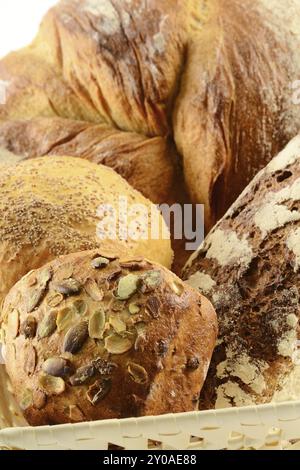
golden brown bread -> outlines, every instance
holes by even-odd
[[[146,197],[156,204],[175,200],[174,190],[175,184],[178,180],[176,166],[178,157],[170,142],[164,137],[147,138],[140,134],[120,131],[105,124],[94,124],[77,120],[64,119],[63,118],[38,118],[30,120],[8,121],[2,124],[0,130],[0,148],[7,149],[21,159],[25,159],[47,155],[59,155],[77,157],[81,157],[95,163],[111,167]]]
[[[134,144],[136,138],[133,133],[148,137],[169,137],[173,139],[181,156],[186,183],[192,200],[198,203],[205,203],[207,227],[220,217],[255,174],[296,134],[300,127],[300,107],[291,105],[292,94],[291,85],[300,76],[299,44],[300,0],[209,0],[124,0],[63,0],[47,14],[37,37],[29,47],[11,54],[0,62],[0,79],[9,82],[6,105],[0,107],[0,121],[11,121],[11,131],[14,138],[20,139],[17,120],[29,120],[38,117],[59,118],[105,124],[113,129],[130,133],[128,140]],[[144,161],[139,155],[141,179],[132,177],[129,182],[139,189],[141,180],[145,194],[150,195],[155,202],[166,195],[162,192],[164,177],[158,178],[157,196],[151,182],[146,177],[150,165],[154,170],[159,161],[166,172],[173,157],[171,144],[171,154],[164,148],[155,148],[154,157],[148,151]],[[126,173],[127,159],[111,144],[119,161],[116,166]],[[83,148],[89,155],[94,153],[88,149],[90,143],[88,137]],[[28,147],[20,145],[19,152],[26,153]],[[53,142],[56,147],[60,140],[54,136]]]
[[[109,168],[71,157],[57,157],[53,156],[29,160],[12,167],[1,169],[0,176],[0,299],[4,297],[15,282],[32,269],[38,268],[59,255],[100,247],[122,254],[135,256],[147,253],[148,257],[168,267],[171,267],[173,254],[167,232],[158,234],[158,238],[154,239],[151,234],[149,217],[145,228],[147,237],[127,238],[119,232],[109,234],[112,225],[105,222],[104,215],[97,212],[99,207],[109,203],[116,210],[117,222],[121,220],[119,212],[119,197],[127,198],[129,212],[133,204],[142,204],[146,209],[149,216],[152,210],[158,215],[158,220],[163,221],[153,204],[132,188],[122,178]],[[134,223],[134,217],[129,214],[126,227],[133,231],[139,230]],[[100,239],[96,232],[102,220],[105,239]]]
[[[210,370],[202,394],[201,404],[203,408],[241,406],[266,403],[275,400],[300,399],[299,379],[300,375],[299,358],[299,332],[300,293],[299,286],[300,251],[300,134],[275,158],[256,177],[208,236],[200,250],[192,257],[185,270],[184,277],[191,286],[197,288],[211,300],[217,312],[220,330],[219,339],[213,357]]]
[[[156,204],[167,203],[171,205],[176,202],[182,205],[190,202],[185,187],[180,166],[178,162],[178,156],[170,140],[162,137],[146,138],[139,134],[118,131],[104,124],[95,124],[58,118],[36,118],[31,120],[7,121],[0,126],[0,164],[12,165],[26,159],[50,155],[81,157],[95,163],[111,167],[146,197]],[[190,255],[185,249],[186,240],[172,240],[172,245],[176,255],[173,266],[174,272],[179,273]]]
[[[300,108],[292,104],[291,84],[300,74],[300,62],[298,54],[300,42],[300,0],[281,1],[277,0],[211,0],[204,3],[205,26],[195,18],[193,36],[189,43],[188,53],[174,115],[174,134],[178,150],[183,155],[185,178],[193,201],[205,202],[208,227],[217,221],[260,169],[266,165],[300,129]]]
[[[94,251],[62,256],[42,268],[30,273],[13,287],[6,299],[2,314],[2,328],[4,335],[6,366],[17,398],[29,423],[33,425],[55,424],[113,418],[191,411],[196,409],[200,391],[206,376],[217,333],[216,315],[210,303],[195,290],[186,285],[167,269],[143,259],[123,260]]]
[[[110,31],[106,23],[102,29],[99,21],[97,33],[97,20],[91,11],[98,2],[61,2],[60,7],[51,10],[42,24],[39,36],[30,47],[12,54],[2,61],[0,68],[0,77],[9,82],[7,105],[0,107],[0,120],[19,118],[26,120],[33,117],[59,117],[86,121],[86,127],[91,123],[106,123],[111,127],[109,151],[113,158],[106,158],[108,166],[112,166],[134,186],[154,202],[166,202],[172,198],[174,189],[177,185],[175,174],[177,157],[171,145],[167,145],[166,138],[169,134],[166,109],[177,80],[177,75],[172,69],[175,56],[182,60],[176,51],[177,45],[170,45],[170,56],[164,65],[151,63],[147,47],[142,51],[143,43],[140,38],[150,25],[142,26],[143,17],[139,20],[138,15],[130,22],[137,41],[136,47],[133,43],[129,50],[129,44],[120,34],[117,43],[114,39],[107,47],[103,36],[103,50],[99,50],[97,34],[109,35]],[[87,140],[84,144],[87,158],[96,154],[97,159],[103,158],[102,149],[92,148],[95,143],[95,134],[100,131],[96,126],[93,136],[85,134],[82,138]],[[114,25],[116,12],[110,2],[99,2],[99,11]],[[156,31],[159,12],[156,13],[151,34],[158,35],[157,40],[159,48],[159,31]],[[160,74],[159,85],[152,76],[153,72]],[[28,154],[28,148],[21,146],[19,153]],[[52,138],[54,146],[59,140],[59,136]],[[75,155],[85,156],[78,148]],[[177,23],[175,11],[171,23]],[[133,131],[127,135],[117,130]],[[150,63],[146,68],[142,58]],[[121,66],[122,55],[127,57]],[[21,136],[16,134],[13,138],[14,141]],[[152,136],[157,138],[148,140],[146,136]],[[73,125],[66,122],[67,129]],[[41,141],[40,133],[37,142]],[[156,55],[156,50],[151,51]]]
[[[138,0],[126,2],[120,1],[66,0],[51,9],[44,19],[37,37],[29,47],[8,56],[1,63],[1,77],[9,82],[7,106],[0,113],[3,118],[30,118],[40,116],[59,116],[91,122],[105,122],[117,128],[150,136],[165,135],[170,129],[170,113],[173,99],[177,90],[178,76],[184,61],[183,55],[185,31],[185,2],[169,0],[145,2]]]

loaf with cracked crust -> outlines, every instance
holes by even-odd
[[[135,154],[139,163],[138,175],[132,174],[129,179],[131,184],[156,202],[178,187],[177,181],[171,176],[174,143],[182,164],[182,170],[192,202],[205,204],[207,228],[211,226],[225,211],[252,178],[300,129],[300,106],[291,106],[292,86],[300,77],[299,47],[300,43],[300,0],[147,0],[63,0],[48,12],[35,39],[30,46],[9,55],[0,62],[0,79],[7,83],[7,102],[0,109],[0,121],[4,121],[3,144],[9,149],[19,144],[19,152],[30,155],[30,147],[19,132],[19,120],[26,120],[30,135],[34,134],[34,118],[61,118],[66,120],[66,139],[72,138],[72,120],[85,121],[87,126],[102,124],[110,127],[115,135],[108,150],[115,153],[114,164],[123,174],[130,173],[131,159],[122,153],[114,141],[121,141],[126,133],[125,141],[129,154]],[[95,138],[84,131],[76,153],[93,157]],[[137,134],[141,136],[149,150],[143,159],[142,148],[135,153]],[[170,138],[171,146],[156,146],[151,153],[152,137],[160,139]],[[59,131],[52,139],[54,149],[61,145]],[[149,167],[157,179],[156,189],[149,175]],[[9,120],[12,140],[5,139]],[[55,135],[55,121],[48,125]],[[99,157],[103,158],[100,144]]]
[[[60,255],[100,247],[125,255],[140,256],[146,252],[149,258],[162,264],[169,268],[172,263],[173,254],[168,231],[156,207],[110,168],[83,160],[70,157],[56,157],[52,156],[30,160],[1,169],[0,176],[0,302],[17,281],[30,270],[40,267]],[[152,236],[150,214],[157,215],[156,220],[166,229]],[[122,218],[120,198],[128,204],[128,219],[122,223],[126,233],[120,230]],[[144,208],[148,217],[141,219],[139,212],[131,212],[138,203]],[[115,210],[115,218],[110,222],[110,209]]]
[[[28,274],[14,286],[6,298],[1,318],[7,370],[16,396],[26,418],[31,425],[70,423],[95,420],[191,411],[197,408],[200,390],[205,379],[217,335],[217,322],[215,312],[209,301],[195,290],[186,285],[166,268],[141,258],[121,260],[112,255],[96,251],[90,251],[60,257],[43,267]]]
[[[112,168],[125,179],[132,186],[153,202],[157,204],[175,200],[175,186],[177,190],[181,180],[179,162],[175,147],[169,138],[160,136],[149,138],[138,133],[121,131],[105,124],[95,124],[78,120],[64,119],[56,117],[48,118],[43,117],[30,120],[17,120],[0,123],[0,159],[2,150],[8,149],[11,154],[11,162],[49,155],[80,157],[95,163],[104,165]],[[178,200],[178,191],[176,196]]]
[[[300,375],[298,348],[299,344],[300,280],[299,274],[300,262],[300,136],[298,136],[256,176],[237,201],[207,237],[202,248],[190,259],[183,276],[191,286],[197,288],[211,300],[217,312],[220,332],[219,338],[205,386],[202,392],[201,406],[205,408],[239,406],[265,403],[276,400],[300,399],[299,379]]]

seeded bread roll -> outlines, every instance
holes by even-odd
[[[6,353],[6,366],[17,398],[29,423],[33,425],[55,424],[113,418],[191,411],[197,407],[200,391],[206,376],[217,334],[216,315],[210,303],[195,290],[186,285],[172,273],[161,266],[142,259],[127,260],[123,261],[98,251],[90,251],[61,257],[41,268],[28,274],[12,288],[5,301],[2,316],[2,328]]]
[[[216,308],[220,329],[219,340],[213,358],[207,381],[203,390],[201,403],[203,408],[239,406],[265,403],[282,396],[294,398],[293,384],[299,383],[300,367],[296,367],[297,351],[297,342],[299,338],[300,286],[299,270],[300,266],[300,136],[298,136],[256,177],[225,216],[207,237],[199,252],[193,256],[185,270],[184,277],[189,284],[207,295]]]
[[[0,301],[19,279],[29,271],[41,266],[60,255],[100,247],[119,253],[133,256],[147,254],[149,258],[170,268],[172,261],[172,251],[167,230],[153,238],[150,229],[150,218],[141,220],[140,214],[135,215],[129,211],[134,209],[133,204],[141,204],[148,216],[153,212],[156,219],[165,227],[164,223],[156,208],[138,192],[129,186],[122,178],[109,168],[79,159],[68,157],[53,157],[39,158],[23,162],[15,166],[3,169],[0,174]],[[123,228],[128,230],[128,234],[119,231],[120,224],[116,224],[117,230],[113,231],[114,222],[109,222],[109,206],[106,213],[104,205],[109,204],[116,212],[117,223],[122,221],[119,209],[120,196],[128,204],[128,219],[123,224]]]

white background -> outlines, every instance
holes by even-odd
[[[57,0],[0,0],[0,58],[11,51],[26,45],[33,39],[38,29],[41,19],[50,7],[57,3]]]

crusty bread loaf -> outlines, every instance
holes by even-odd
[[[101,0],[64,0],[49,11],[42,24],[38,36],[29,47],[11,54],[0,62],[0,79],[8,81],[6,105],[0,107],[0,120],[31,119],[38,117],[57,117],[97,124],[104,123],[114,129],[140,134],[145,137],[172,137],[182,158],[184,175],[193,202],[205,203],[207,227],[219,218],[251,179],[300,129],[300,107],[291,105],[292,93],[291,84],[300,77],[299,45],[300,0],[178,0]],[[159,163],[164,168],[168,167],[170,160],[164,146],[140,161],[140,174],[145,175]],[[111,144],[121,162],[115,165],[126,173],[127,159]],[[143,176],[144,194],[153,194],[152,182]],[[158,194],[151,199],[160,200],[163,181],[162,177],[157,185]],[[88,154],[90,142],[87,137],[84,147]],[[128,138],[134,144],[136,137],[131,134]],[[57,144],[58,140],[54,135],[53,143]],[[135,184],[134,176],[130,183]]]
[[[193,23],[193,33],[181,82],[181,88],[174,113],[174,133],[178,151],[183,155],[185,178],[193,201],[205,203],[206,217],[208,227],[215,223],[260,169],[294,137],[300,128],[300,107],[292,105],[292,84],[300,74],[300,62],[298,54],[300,39],[300,0],[260,0],[205,0],[193,2],[196,6],[202,4],[202,20],[196,12]]]
[[[54,424],[189,411],[196,409],[199,398],[199,393],[205,379],[217,335],[216,315],[210,303],[195,290],[186,285],[167,269],[143,259],[120,260],[97,251],[90,251],[61,257],[45,266],[30,273],[14,286],[6,298],[2,314],[2,330],[4,334],[6,366],[14,391],[28,421],[32,425]]]
[[[47,155],[59,155],[77,157],[81,157],[98,164],[102,164],[112,168],[128,181],[131,185],[154,203],[172,202],[175,198],[175,186],[178,200],[178,174],[177,163],[178,157],[174,148],[166,137],[159,137],[147,138],[143,135],[131,132],[123,132],[105,124],[97,124],[53,117],[55,118],[38,118],[30,120],[8,121],[0,124],[0,147],[6,148],[20,159],[25,159]]]
[[[152,238],[150,217],[152,210],[158,217],[158,221],[165,226],[161,216],[153,205],[111,169],[80,159],[69,157],[45,157],[26,161],[15,166],[1,169],[0,176],[0,300],[4,297],[13,284],[29,271],[39,267],[57,256],[100,246],[108,250],[134,256],[147,253],[148,257],[168,267],[172,264],[172,251],[167,229],[162,233],[157,231],[157,239]],[[130,229],[130,234],[120,233],[119,229],[122,215],[119,210],[119,197],[126,198],[129,212],[124,228]],[[117,231],[110,233],[114,223],[104,222],[105,214],[96,211],[108,203],[116,212]],[[130,215],[130,211],[135,203],[143,205],[148,213],[148,220],[139,218],[135,224],[135,214]],[[106,237],[96,232],[101,220],[103,223],[101,229]],[[147,225],[138,227],[144,220]],[[143,229],[147,232],[143,236]]]
[[[300,134],[262,171],[255,178],[228,212],[207,237],[204,244],[188,263],[184,275],[190,285],[206,294],[216,308],[220,330],[219,339],[201,401],[204,408],[250,405],[269,402],[285,387],[289,388],[289,382],[294,380],[297,373],[296,365],[299,361],[297,350],[297,341],[299,337],[300,289],[299,279],[300,257]]]

